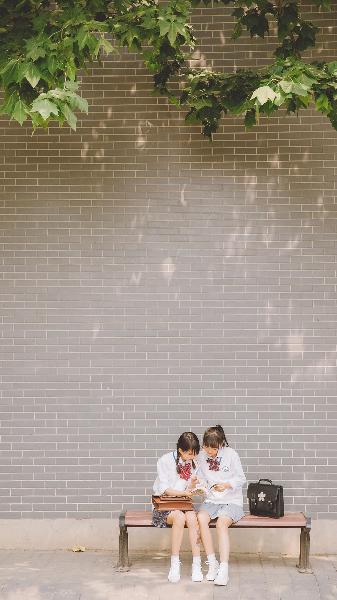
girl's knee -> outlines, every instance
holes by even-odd
[[[184,526],[186,519],[185,515],[182,511],[176,510],[171,513],[173,523],[179,525]]]
[[[186,521],[188,525],[196,526],[198,523],[197,517],[195,513],[191,511],[186,513]]]
[[[220,517],[222,516],[218,517],[216,524],[216,528],[219,529],[228,529],[232,523],[232,520],[227,518],[228,517]]]
[[[201,512],[203,511],[199,512],[197,517],[198,521],[201,525],[208,525],[210,519],[209,515],[205,512]]]

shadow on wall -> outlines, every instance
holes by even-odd
[[[293,117],[263,119],[260,127],[249,133],[235,120],[226,118],[212,145],[201,137],[199,129],[183,125],[180,114],[162,98],[150,99],[151,79],[142,75],[134,82],[134,65],[129,55],[126,70],[111,61],[112,67],[104,77],[105,92],[102,99],[99,89],[94,88],[95,106],[76,134],[50,127],[50,133],[39,133],[30,138],[12,124],[17,133],[16,172],[25,168],[27,175],[24,185],[15,184],[17,208],[13,235],[29,239],[31,251],[38,250],[41,244],[73,250],[75,256],[88,257],[87,274],[81,273],[81,279],[95,279],[117,298],[128,292],[150,299],[153,294],[164,294],[167,300],[190,300],[192,312],[194,295],[198,304],[207,293],[220,310],[248,308],[248,314],[261,317],[256,342],[286,362],[277,361],[279,369],[293,367],[288,379],[294,382],[313,377],[313,368],[327,380],[334,380],[336,369],[333,315],[329,312],[335,291],[334,237],[335,233],[334,163],[336,158],[335,133],[321,118],[306,114],[297,120]],[[254,323],[242,321],[242,314],[227,324],[224,311],[221,318],[227,339],[246,337],[247,326],[254,331]],[[74,307],[87,304],[87,297],[73,299],[73,288],[52,290],[52,297],[71,302]],[[33,214],[44,215],[49,208],[57,220],[47,216],[37,238]],[[98,340],[105,320],[92,319],[91,342]],[[59,264],[59,278],[72,277],[68,265]],[[324,341],[321,345],[314,331],[319,319]],[[84,93],[92,86],[84,80]],[[14,165],[11,153],[6,165]],[[102,297],[95,299],[95,306],[99,307]],[[264,366],[274,366],[268,357]],[[313,314],[322,308],[319,318]],[[27,163],[21,164],[21,154]],[[10,182],[7,189],[13,194]]]

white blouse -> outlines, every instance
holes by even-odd
[[[235,450],[229,447],[224,447],[219,449],[217,456],[218,462],[218,470],[212,470],[211,463],[207,462],[208,456],[203,449],[198,456],[198,470],[197,475],[199,480],[203,481],[206,485],[208,491],[204,501],[219,504],[227,504],[232,503],[242,507],[243,503],[242,486],[246,483],[246,478],[244,474],[239,456]],[[216,491],[211,487],[217,483],[226,483],[231,484],[231,489],[227,489],[221,492]]]
[[[176,457],[176,452],[170,452],[160,457],[157,463],[157,477],[153,486],[153,491],[154,495],[160,495],[170,488],[179,491],[184,491],[190,482],[191,478],[188,480],[181,478],[177,472]],[[196,473],[196,472],[191,463],[191,477]],[[180,460],[178,464],[184,465],[185,463]]]

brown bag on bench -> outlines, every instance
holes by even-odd
[[[189,511],[193,511],[194,509],[192,501],[190,498],[181,496],[168,496],[163,495],[159,496],[152,496],[152,503],[155,509],[159,511],[171,511],[176,510]]]

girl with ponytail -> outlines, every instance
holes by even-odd
[[[242,487],[246,481],[242,468],[240,459],[236,451],[229,447],[222,425],[217,425],[206,430],[203,437],[203,446],[198,458],[198,477],[206,482],[207,490],[206,497],[198,512],[198,518],[201,537],[207,556],[209,568],[206,578],[209,582],[213,580],[215,585],[227,585],[228,581],[229,539],[228,529],[231,524],[244,517]],[[212,519],[217,519],[216,526],[220,557],[220,565],[215,556],[209,524]]]
[[[185,432],[178,438],[176,449],[162,456],[157,462],[157,476],[153,488],[154,495],[193,497],[198,480],[196,475],[197,467],[195,460],[200,450],[199,440],[193,432]],[[154,508],[152,522],[155,527],[161,527],[172,526],[172,542],[171,565],[167,580],[174,584],[180,580],[180,564],[179,555],[185,524],[187,524],[193,557],[192,570],[192,581],[200,583],[203,579],[201,568],[199,537],[199,529],[197,517],[194,511],[183,511],[179,510],[167,511],[159,511]]]

